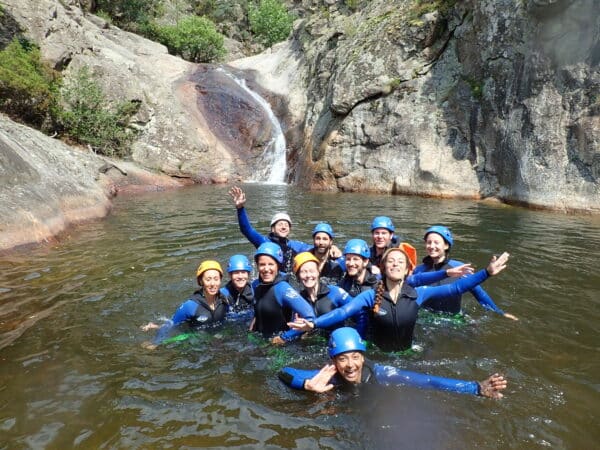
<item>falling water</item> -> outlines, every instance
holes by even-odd
[[[279,122],[272,110],[269,103],[261,96],[247,87],[245,80],[236,77],[230,73],[222,69],[217,69],[222,71],[230,77],[246,92],[265,110],[272,124],[273,131],[271,140],[266,145],[257,165],[257,169],[253,178],[250,182],[259,182],[269,184],[285,184],[285,176],[287,167],[286,158],[286,143],[284,135]]]

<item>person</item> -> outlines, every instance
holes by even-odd
[[[304,252],[295,256],[293,270],[302,285],[302,289],[299,294],[310,304],[314,311],[314,315],[318,317],[339,307],[347,303],[351,297],[342,289],[334,285],[329,285],[320,278],[319,268],[320,260],[310,252]],[[271,343],[278,344],[283,344],[288,341],[290,341],[302,334],[300,331],[289,330],[273,338]]]
[[[169,336],[170,332],[176,327],[187,325],[189,329],[195,329],[201,326],[220,322],[224,320],[229,309],[229,305],[226,298],[220,293],[220,288],[223,272],[221,265],[215,260],[204,260],[199,266],[196,272],[197,282],[200,288],[194,292],[192,296],[180,305],[170,320],[161,326],[153,322],[141,327],[143,331],[159,329],[152,343],[144,343],[145,348],[153,349]]]
[[[254,295],[250,280],[250,275],[252,271],[252,267],[247,257],[240,254],[231,256],[226,270],[231,280],[225,286],[220,289],[221,293],[226,299],[232,311],[237,312],[246,311],[253,307]]]
[[[319,370],[301,370],[285,366],[278,374],[281,381],[292,388],[320,393],[337,388],[355,389],[367,383],[383,385],[405,385],[449,391],[486,397],[494,399],[499,399],[503,397],[502,391],[507,388],[507,380],[501,375],[496,373],[481,382],[452,379],[404,370],[394,367],[370,362],[365,358],[366,348],[366,343],[354,329],[349,327],[343,327],[335,330],[331,333],[328,345],[328,353],[332,361]]]
[[[252,282],[254,293],[254,319],[251,330],[261,333],[265,338],[269,338],[278,333],[288,329],[287,323],[291,320],[292,312],[294,312],[304,319],[314,320],[314,313],[312,308],[284,278],[278,269],[283,260],[282,250],[278,245],[272,242],[264,242],[258,248],[255,254],[255,260],[258,273],[258,278]]]
[[[509,255],[505,252],[499,257],[494,256],[486,269],[459,279],[455,283],[439,286],[422,286],[414,288],[404,281],[415,266],[408,254],[416,251],[410,244],[403,243],[397,248],[390,248],[383,255],[381,268],[383,276],[375,289],[364,291],[345,305],[312,321],[300,318],[288,325],[293,329],[307,331],[316,328],[330,327],[353,316],[363,309],[369,310],[373,341],[383,351],[403,351],[411,348],[414,330],[419,308],[430,299],[450,297],[468,291],[488,278],[499,273],[505,268]]]
[[[304,251],[308,251],[312,248],[309,244],[288,238],[292,227],[292,221],[290,217],[287,213],[283,212],[276,213],[272,218],[270,222],[270,233],[266,236],[262,235],[254,229],[250,223],[248,215],[245,209],[246,196],[244,191],[239,186],[235,186],[230,189],[229,193],[234,202],[237,209],[238,222],[240,230],[245,237],[257,248],[262,244],[266,242],[272,242],[276,244],[281,248],[283,256],[281,264],[281,268],[283,272],[291,272],[293,263],[293,257],[297,254]]]
[[[423,260],[423,263],[415,267],[414,274],[418,274],[451,268],[463,264],[462,262],[449,258],[449,254],[452,248],[454,241],[452,233],[448,227],[440,225],[436,225],[427,229],[424,235],[425,247],[427,255]],[[454,314],[460,313],[461,307],[462,295],[458,295],[448,298],[430,300],[424,304],[424,307],[433,311]],[[485,290],[480,286],[476,286],[469,291],[483,307],[513,320],[519,320],[513,315],[505,312],[497,306]],[[446,284],[454,280],[442,279],[430,285],[439,285]]]
[[[331,284],[337,283],[342,277],[344,272],[342,258],[338,249],[334,245],[334,241],[335,235],[332,227],[327,223],[322,222],[317,224],[312,231],[313,243],[313,247],[310,251],[317,259],[320,279],[324,279]],[[339,256],[337,259],[335,256]]]
[[[379,266],[384,252],[398,241],[398,238],[394,235],[395,227],[391,219],[386,216],[378,216],[373,219],[371,226],[371,232],[373,244],[370,250],[370,263],[373,265],[372,272],[379,275]]]
[[[355,297],[362,292],[366,290],[373,289],[377,284],[379,279],[378,276],[370,272],[368,268],[371,253],[367,243],[361,239],[350,239],[346,244],[343,252],[344,258],[345,272],[342,278],[338,284],[338,286],[345,290],[351,297]]]
[[[370,250],[366,242],[360,239],[350,239],[344,249],[346,272],[338,285],[348,292],[350,296],[354,297],[365,290],[374,289],[381,277],[373,274],[369,271],[369,260]],[[418,274],[412,274],[407,277],[407,283],[414,287],[431,284],[446,278],[454,278],[473,273],[471,264],[462,264],[457,266],[437,271]],[[411,246],[405,243],[400,245],[407,254],[412,266],[416,265],[416,250]]]

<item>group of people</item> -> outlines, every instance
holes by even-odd
[[[507,382],[501,375],[495,374],[480,383],[434,377],[369,363],[364,357],[367,338],[383,351],[397,351],[411,348],[419,308],[425,308],[442,313],[460,313],[462,294],[470,291],[483,307],[516,321],[516,317],[501,310],[480,285],[489,277],[497,275],[505,268],[509,255],[494,256],[486,268],[475,273],[471,265],[462,263],[449,257],[454,241],[451,231],[445,226],[437,225],[428,228],[424,235],[426,256],[419,265],[416,248],[396,237],[393,221],[385,216],[374,217],[371,226],[372,246],[362,239],[349,239],[341,251],[334,243],[335,235],[329,223],[319,223],[313,228],[311,244],[289,239],[293,220],[285,213],[275,213],[270,223],[270,233],[264,236],[252,227],[245,207],[246,195],[240,187],[232,187],[230,195],[236,207],[240,231],[255,246],[254,261],[258,277],[251,281],[252,264],[244,254],[230,257],[226,270],[230,280],[222,287],[224,272],[219,262],[212,260],[202,261],[196,272],[199,289],[177,309],[171,320],[161,326],[152,322],[142,327],[145,331],[157,328],[156,338],[146,347],[154,348],[175,331],[185,327],[193,329],[226,320],[236,312],[251,311],[250,330],[261,334],[274,344],[283,345],[314,329],[330,334],[328,346],[332,364],[313,372],[284,368],[279,378],[291,387],[323,392],[337,386],[355,386],[365,382],[411,384],[499,398]]]

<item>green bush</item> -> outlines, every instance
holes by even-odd
[[[110,16],[115,24],[125,29],[134,31],[138,29],[139,25],[143,24],[147,22],[161,14],[161,0],[96,0],[94,9],[92,12]]]
[[[189,61],[198,62],[211,62],[221,59],[225,54],[224,43],[224,36],[218,32],[213,22],[206,18],[191,15],[186,17],[180,21],[175,26],[169,25],[159,25],[154,22],[147,25],[145,29],[145,34],[149,37],[157,40],[166,46],[171,54],[178,55]]]
[[[277,42],[285,40],[291,31],[294,18],[278,0],[261,0],[259,5],[252,3],[249,5],[248,16],[251,31],[256,35],[259,41],[267,46],[270,46]]]
[[[77,72],[74,77],[66,81],[60,89],[60,97],[54,112],[55,121],[65,135],[83,144],[89,144],[96,152],[109,156],[125,156],[128,152],[128,147],[134,137],[134,132],[127,128],[131,118],[139,108],[139,103],[123,102],[115,106],[110,104],[99,85],[92,77],[89,70],[85,67]]]
[[[55,72],[41,62],[39,49],[28,41],[15,39],[0,53],[0,109],[13,118],[39,128],[48,115],[56,87],[59,81]]]

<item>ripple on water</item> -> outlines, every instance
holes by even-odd
[[[424,350],[414,355],[391,355],[369,350],[378,362],[449,377],[480,380],[498,369],[508,375],[509,387],[502,402],[404,387],[372,393],[355,399],[336,394],[317,396],[286,389],[275,376],[281,365],[315,369],[328,361],[323,343],[300,342],[283,349],[273,349],[263,341],[248,339],[246,316],[221,329],[209,330],[188,342],[168,344],[148,353],[139,344],[153,335],[139,331],[139,325],[157,317],[170,317],[180,303],[195,289],[195,270],[201,259],[216,259],[224,264],[235,252],[251,256],[255,249],[239,234],[233,206],[228,203],[225,186],[203,186],[141,198],[129,203],[116,198],[114,213],[103,221],[87,224],[59,245],[0,260],[0,330],[5,338],[0,376],[3,417],[0,428],[16,446],[43,448],[138,448],[197,447],[396,448],[400,441],[405,448],[520,448],[524,447],[592,448],[597,392],[597,330],[599,309],[596,247],[600,249],[600,227],[591,219],[464,202],[394,196],[306,193],[297,188],[248,186],[248,211],[258,231],[267,233],[272,212],[286,209],[294,219],[293,239],[309,239],[313,225],[322,219],[334,224],[340,245],[349,237],[369,238],[369,224],[377,210],[393,216],[399,232],[423,254],[422,232],[432,223],[450,224],[457,240],[452,256],[484,266],[491,254],[507,248],[512,255],[507,272],[486,282],[485,289],[500,307],[520,317],[516,323],[484,310],[467,294],[463,303],[469,316],[464,325],[420,317],[415,340]]]

